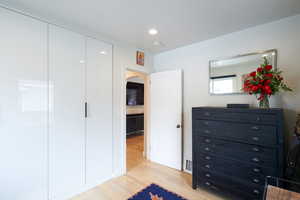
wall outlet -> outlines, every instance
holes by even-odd
[[[186,160],[185,169],[188,171],[192,171],[192,161],[190,160]]]

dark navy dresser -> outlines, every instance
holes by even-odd
[[[192,109],[193,135],[193,188],[203,187],[222,192],[234,194],[237,199],[262,199],[264,189],[265,177],[268,176],[283,177],[284,149],[283,144],[284,140],[283,131],[283,111],[280,109],[240,109],[222,108],[200,107]]]

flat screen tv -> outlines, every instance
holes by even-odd
[[[127,82],[126,93],[126,103],[129,107],[130,106],[144,105],[144,84],[132,82]]]

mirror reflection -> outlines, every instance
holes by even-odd
[[[243,92],[242,90],[244,81],[247,75],[251,72],[256,70],[263,62],[263,58],[266,57],[271,65],[272,64],[274,68],[276,68],[277,54],[276,50],[270,50],[262,52],[236,56],[231,58],[219,60],[213,60],[209,62],[210,72],[209,76],[210,78],[210,94],[242,94]]]

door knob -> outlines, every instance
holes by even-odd
[[[181,128],[181,125],[177,124],[176,128]]]

